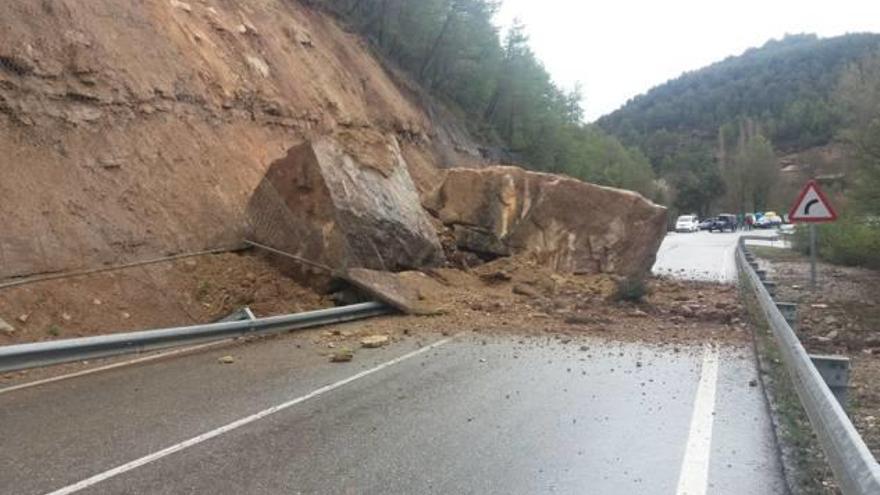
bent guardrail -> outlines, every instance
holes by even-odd
[[[744,276],[740,279],[753,291],[777,342],[784,365],[816,434],[837,482],[845,495],[880,495],[880,467],[854,426],[812,362],[807,352],[777,306],[754,268],[747,260],[745,244],[747,240],[763,240],[759,237],[742,236],[739,242],[736,257],[737,267]]]
[[[184,327],[97,336],[45,342],[22,344],[0,347],[0,372],[6,372],[77,361],[150,351],[178,346],[197,344],[243,336],[262,335],[345,322],[387,314],[394,310],[388,306],[374,301],[360,304],[287,315],[238,321],[231,321]]]

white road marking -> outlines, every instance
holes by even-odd
[[[719,363],[717,350],[707,345],[701,371],[701,376],[696,395],[686,449],[676,493],[678,495],[706,495],[708,486],[708,475],[710,463],[711,445],[718,369]]]
[[[48,495],[68,495],[90,487],[114,477],[204,442],[289,408],[337,389],[355,381],[422,354],[448,343],[454,339],[454,337],[442,340],[369,369],[342,380],[315,390],[308,394],[264,410],[171,446],[73,484],[49,493]]]
[[[139,364],[183,354],[194,352],[207,349],[221,345],[229,344],[233,339],[226,339],[224,340],[188,347],[146,356],[134,359],[71,373],[25,383],[0,389],[0,395],[15,391],[38,386],[92,374],[132,365]]]

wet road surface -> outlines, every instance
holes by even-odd
[[[226,494],[448,493],[733,494],[785,493],[767,409],[760,388],[749,385],[757,376],[750,346],[682,347],[613,343],[588,338],[563,344],[547,337],[424,336],[411,338],[382,349],[360,351],[353,363],[331,364],[320,354],[312,331],[228,347],[0,394],[0,493],[29,494],[209,493]],[[714,238],[711,245],[717,260],[728,247]],[[219,364],[219,357],[234,354],[235,364]]]
[[[658,275],[666,275],[689,280],[712,281],[728,283],[736,280],[736,270],[734,255],[740,235],[776,237],[776,230],[754,230],[749,232],[727,233],[711,233],[707,232],[687,233],[670,233],[665,239],[659,250],[653,272]]]

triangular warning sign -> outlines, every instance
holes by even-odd
[[[799,195],[798,199],[789,214],[789,221],[794,222],[802,222],[806,223],[815,222],[831,222],[837,220],[837,214],[815,180],[810,180]]]

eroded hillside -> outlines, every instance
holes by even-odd
[[[354,132],[367,128],[397,135],[415,181],[423,191],[435,180],[436,168],[477,161],[478,152],[464,132],[448,121],[438,125],[435,113],[416,103],[422,98],[385,69],[358,37],[345,31],[331,19],[292,0],[152,0],[134,3],[115,0],[11,0],[0,3],[0,219],[0,278],[61,270],[238,243],[242,238],[244,205],[270,163],[303,139],[344,129]]]

